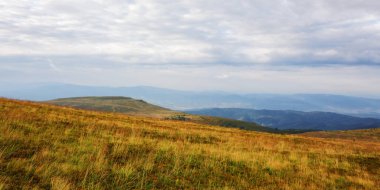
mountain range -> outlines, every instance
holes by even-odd
[[[142,99],[160,106],[176,110],[211,108],[239,108],[258,109],[279,110],[310,111],[333,112],[355,116],[366,117],[380,118],[380,100],[378,99],[326,94],[239,94],[223,92],[198,92],[175,90],[151,87],[144,86],[128,87],[107,87],[87,86],[67,84],[45,84],[43,85],[27,85],[27,87],[18,88],[14,86],[3,86],[0,90],[0,96],[11,98],[43,101],[60,98],[86,96],[126,96],[138,99]]]
[[[366,118],[361,118],[340,114],[328,112],[306,112],[287,110],[256,110],[250,109],[228,108],[215,108],[211,109],[189,110],[187,113],[220,117],[222,117],[250,122],[254,122],[264,126],[280,129],[285,130],[283,129],[318,130],[350,130],[359,129],[376,128],[380,127],[380,119]]]

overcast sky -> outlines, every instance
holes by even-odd
[[[0,2],[0,82],[4,84],[14,82],[29,83],[52,82],[109,86],[132,86],[143,85],[190,90],[219,90],[237,92],[272,93],[329,93],[380,97],[380,0],[235,0],[231,1],[203,0],[174,1],[169,0],[13,0]]]

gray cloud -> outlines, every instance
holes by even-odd
[[[266,91],[276,91],[280,82],[287,81],[280,92],[309,90],[313,92],[320,91],[334,91],[349,94],[349,84],[359,81],[365,86],[357,90],[368,94],[380,93],[372,86],[380,82],[376,74],[379,70],[380,58],[380,0],[335,0],[246,0],[224,1],[210,0],[206,1],[196,0],[173,1],[167,0],[15,0],[0,2],[0,81],[21,80],[28,79],[38,81],[49,80],[78,83],[95,84],[101,83],[99,77],[92,77],[103,73],[107,84],[129,85],[138,84],[152,85],[165,84],[169,87],[179,87],[183,84],[194,89],[200,84],[203,89],[211,88],[235,90],[241,89]],[[305,77],[301,82],[292,75]],[[310,88],[311,83],[315,84],[315,88]],[[360,72],[370,73],[368,76]],[[210,81],[208,86],[204,81]]]
[[[376,42],[380,40],[380,16],[378,12],[380,3],[374,0],[332,1],[324,0],[314,1],[294,0],[252,1],[242,0],[223,2],[214,0],[206,1],[155,1],[151,0],[131,1],[114,0],[110,1],[94,0],[36,1],[17,0],[1,2],[0,6],[1,18],[0,27],[1,55],[87,55],[110,54],[126,63],[158,63],[195,62],[216,63],[222,62],[235,63],[269,63],[295,59],[308,60],[329,60],[345,62],[356,62],[364,60],[374,63],[380,63],[380,45]]]

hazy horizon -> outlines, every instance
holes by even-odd
[[[50,86],[52,87],[63,86],[74,86],[88,88],[86,87],[95,88],[112,88],[116,89],[125,88],[144,88],[161,89],[165,91],[167,90],[172,91],[195,93],[214,93],[220,95],[224,94],[235,95],[286,95],[324,95],[341,96],[356,97],[361,98],[376,99],[380,99],[380,95],[376,95],[372,96],[370,95],[350,94],[328,93],[316,93],[304,92],[306,93],[300,92],[279,93],[271,92],[240,92],[224,90],[220,90],[216,89],[217,90],[209,89],[203,90],[195,89],[195,90],[183,88],[184,89],[178,88],[171,88],[155,86],[143,85],[119,86],[94,85],[79,84],[69,83],[51,83],[47,82],[35,83],[29,83],[4,83],[0,84],[0,98],[3,92],[16,92],[18,91],[23,92],[27,91],[32,92],[35,90],[39,90],[39,87],[46,88]],[[115,96],[121,96],[116,94]]]

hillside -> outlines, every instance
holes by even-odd
[[[308,129],[315,130],[350,130],[357,129],[376,128],[380,127],[380,119],[365,118],[361,118],[345,115],[327,112],[306,112],[286,110],[257,110],[249,109],[227,108],[215,108],[211,109],[204,109],[187,111],[187,113],[204,115],[222,117],[250,122],[254,122],[264,126],[281,129],[297,129],[304,130]]]
[[[280,131],[258,125],[256,123],[240,121],[226,118],[206,116],[200,116],[171,110],[154,105],[146,102],[142,100],[138,100],[127,97],[123,97],[107,96],[105,97],[80,97],[57,99],[46,102],[48,103],[62,106],[66,106],[83,109],[112,112],[123,113],[131,115],[145,116],[168,120],[184,120],[202,124],[214,125],[228,127],[243,129],[248,130],[261,131],[281,133],[295,133],[301,131]]]
[[[285,135],[254,132],[204,125],[183,121],[172,121],[114,113],[89,111],[38,103],[0,99],[0,189],[168,189],[374,189],[380,186],[380,143],[374,142],[324,139],[291,135]]]
[[[336,139],[344,139],[356,141],[356,140],[365,141],[380,142],[380,128],[375,128],[371,129],[352,130],[336,131],[319,131],[302,133],[302,135],[312,137]]]

